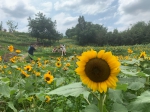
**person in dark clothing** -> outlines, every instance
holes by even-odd
[[[29,56],[32,61],[32,57],[31,59],[30,55],[34,56],[33,55],[34,51],[36,50],[33,45],[30,45],[28,49]]]

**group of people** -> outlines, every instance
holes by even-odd
[[[66,50],[65,45],[63,45],[61,44],[58,48],[56,47],[51,51],[55,53],[56,52],[61,52],[61,56],[67,55],[66,54]],[[28,49],[28,53],[31,60],[32,60],[32,56],[33,56],[35,49],[36,51],[35,45],[31,44]]]
[[[65,45],[62,45],[62,44],[58,47],[56,47],[51,51],[55,53],[56,52],[61,52],[61,56],[67,55],[66,54],[66,50]]]

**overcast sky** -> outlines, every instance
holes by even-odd
[[[147,23],[150,19],[150,0],[0,0],[0,19],[3,23],[3,27],[7,29],[7,27],[6,22],[9,20],[13,21],[16,25],[18,22],[18,29],[16,30],[23,32],[28,32],[28,22],[27,18],[30,16],[32,18],[39,12],[45,14],[47,18],[48,17],[52,19],[52,21],[56,20],[57,24],[57,31],[64,34],[67,29],[70,28],[74,27],[78,22],[79,15],[80,16],[84,16],[85,21],[94,23],[95,24],[100,24],[108,28],[109,32],[116,28],[120,31],[126,30],[130,25],[138,22],[139,21],[144,21]]]

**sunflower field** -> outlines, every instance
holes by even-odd
[[[33,60],[30,60],[29,56],[24,49],[28,48],[20,49],[16,48],[16,45],[10,44],[7,46],[1,47],[2,52],[0,56],[0,112],[148,112],[150,109],[150,77],[150,56],[149,51],[150,45],[118,46],[113,46],[97,47],[87,46],[83,47],[75,45],[68,43],[66,46],[67,52],[66,56],[61,57],[61,53],[51,53],[53,47],[45,47],[39,46],[36,51],[32,57]]]

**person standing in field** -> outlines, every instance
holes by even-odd
[[[31,59],[30,55],[34,56],[33,55],[35,50],[36,50],[34,46],[32,45],[30,45],[28,49],[29,56],[32,61],[32,57]]]

